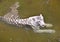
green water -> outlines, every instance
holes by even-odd
[[[18,28],[18,27],[6,24],[4,22],[0,22],[0,42],[60,42],[58,40],[60,37],[60,11],[59,13],[60,9],[60,0],[0,0],[0,14],[1,16],[6,14],[9,10],[9,7],[17,1],[21,2],[20,3],[20,7],[18,8],[19,12],[19,14],[22,18],[26,18],[31,16],[38,15],[41,13],[43,14],[45,18],[45,22],[50,23],[52,23],[54,25],[51,29],[57,30],[56,31],[56,33],[52,34],[40,34],[34,33],[34,32],[30,30],[28,31],[22,28]]]

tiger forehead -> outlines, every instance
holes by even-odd
[[[36,19],[40,20],[40,17],[35,17],[37,18],[32,18],[33,21],[38,20]]]
[[[37,17],[37,19],[40,19],[40,17]]]
[[[35,18],[32,18],[33,21],[35,21]]]

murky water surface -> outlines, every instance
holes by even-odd
[[[0,42],[60,42],[60,0],[1,0],[0,3],[0,14],[1,16],[6,14],[9,10],[9,7],[14,3],[17,1],[21,2],[20,3],[20,7],[18,8],[19,12],[19,14],[22,18],[26,18],[31,16],[38,15],[41,13],[43,14],[45,18],[45,22],[50,23],[52,23],[54,25],[51,29],[57,30],[56,31],[56,33],[52,34],[39,34],[35,33],[31,30],[28,30],[28,31],[23,28],[21,28],[14,26],[3,23],[5,22],[0,22]]]

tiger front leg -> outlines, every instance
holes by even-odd
[[[54,24],[46,23],[45,22],[45,26],[48,27],[52,27],[53,25]]]

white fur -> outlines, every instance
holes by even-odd
[[[52,27],[53,25],[52,24],[48,24],[44,22],[44,19],[41,13],[40,16],[34,16],[24,19],[17,19],[16,21],[20,24],[26,25],[30,25],[33,29],[34,32],[39,33],[55,33],[55,30],[50,29],[46,29],[42,30],[40,28],[45,26],[48,27]],[[38,18],[39,18],[39,19],[38,20]],[[34,19],[36,20],[33,20]],[[38,24],[39,24],[39,25],[38,26]]]

